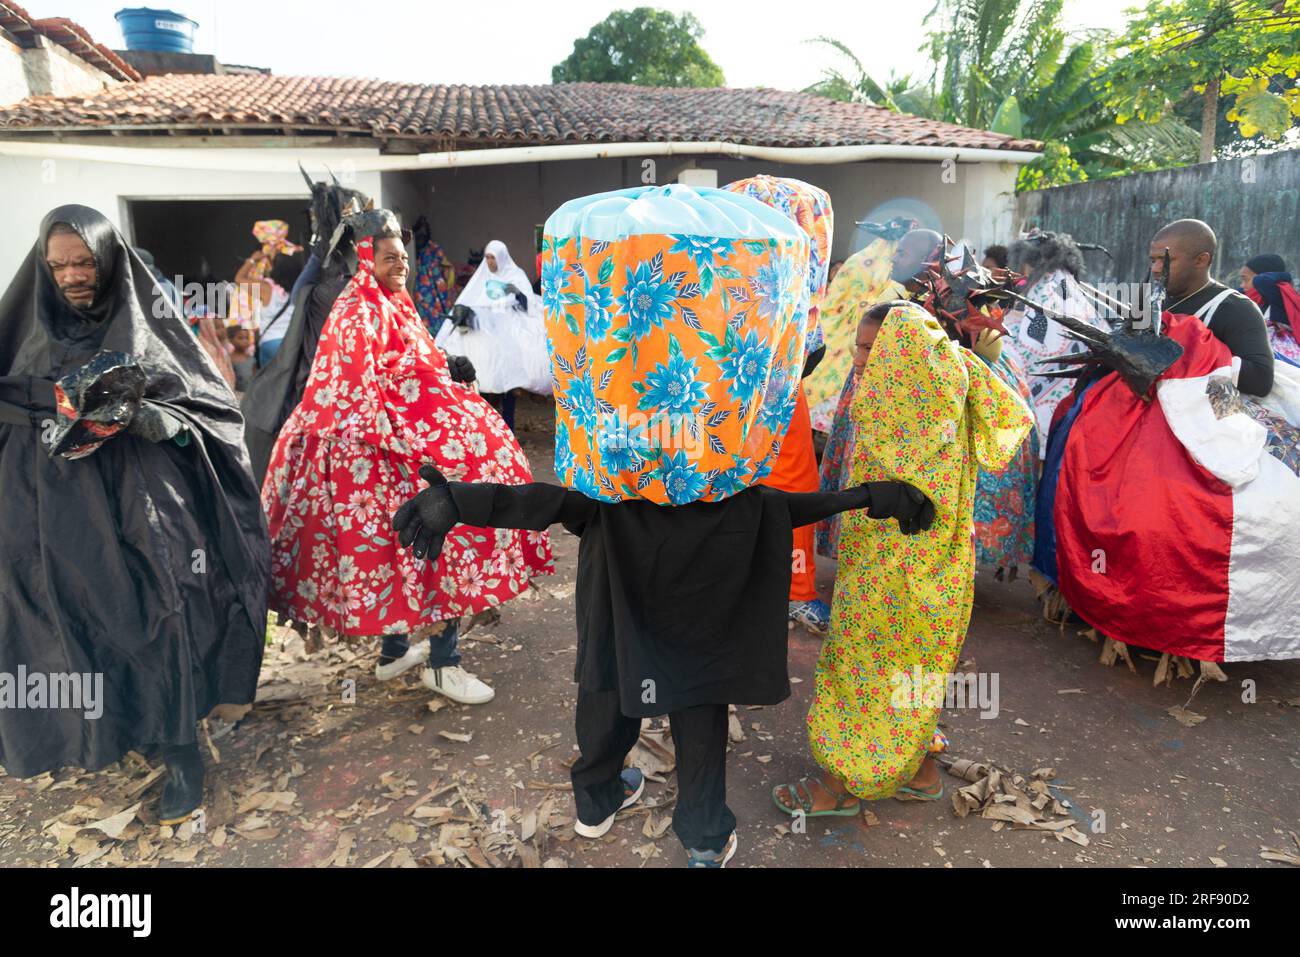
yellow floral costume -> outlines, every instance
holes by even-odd
[[[901,298],[904,294],[902,287],[890,280],[891,263],[898,242],[877,238],[845,261],[826,291],[819,312],[826,351],[816,370],[803,382],[814,430],[829,433],[838,400],[850,368],[856,347],[856,333],[859,320],[869,306],[883,299]]]
[[[914,777],[932,740],[940,708],[921,694],[906,698],[919,673],[944,681],[958,660],[972,608],[974,557],[972,516],[978,468],[999,470],[1009,463],[1034,423],[1027,405],[976,356],[949,339],[936,320],[918,306],[901,306],[890,311],[875,342],[852,407],[856,436],[850,483],[901,479],[921,489],[933,501],[937,515],[931,528],[914,536],[903,535],[894,521],[874,521],[861,511],[844,512],[830,633],[819,658],[808,721],[810,746],[817,763],[843,780],[850,792],[863,799],[885,798]]]

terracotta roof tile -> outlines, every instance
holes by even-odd
[[[181,127],[235,131],[276,128],[435,140],[462,148],[567,143],[723,140],[742,144],[792,147],[890,144],[1018,150],[1036,150],[1038,143],[897,113],[880,107],[836,102],[810,94],[766,89],[686,89],[586,83],[528,86],[425,85],[355,78],[258,75],[168,75],[120,85],[92,95],[76,97],[34,97],[0,110],[0,133],[57,129],[65,132],[117,128],[151,129]]]

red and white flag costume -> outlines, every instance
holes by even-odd
[[[1239,363],[1197,318],[1165,315],[1165,333],[1182,345],[1185,354],[1157,380],[1154,401],[1141,401],[1116,374],[1093,387],[1067,442],[1055,506],[1061,591],[1071,607],[1106,636],[1142,647],[1214,662],[1300,658],[1300,429],[1300,375],[1282,362],[1275,367],[1275,387],[1264,400],[1241,395],[1234,386]]]

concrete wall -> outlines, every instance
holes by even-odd
[[[533,275],[533,229],[561,204],[581,195],[642,185],[643,162],[635,159],[604,159],[384,174],[384,201],[414,204],[404,222],[412,222],[422,212],[429,216],[435,238],[454,261],[465,261],[470,249],[480,250],[490,239],[500,239],[509,246],[516,261]],[[865,245],[870,237],[854,225],[858,219],[927,209],[933,226],[982,249],[988,243],[1007,240],[1013,228],[1015,166],[1008,164],[960,164],[946,170],[940,163],[892,162],[851,163],[833,166],[787,165],[702,157],[696,165],[717,170],[719,184],[761,173],[799,178],[829,191],[836,221],[833,257],[841,260]],[[674,182],[687,161],[676,157],[656,158],[653,172],[657,182]]]
[[[0,155],[0,196],[4,197],[6,228],[0,232],[0,281],[7,283],[35,241],[39,223],[51,208],[74,202],[96,208],[122,229],[129,240],[135,241],[126,208],[128,199],[188,199],[253,198],[300,199],[305,206],[310,194],[299,172],[273,174],[167,168],[123,164]],[[324,162],[337,171],[346,170],[348,160],[357,158],[358,150],[303,150],[294,152],[312,169]],[[379,173],[354,173],[352,185],[380,200],[382,191]],[[231,150],[230,155],[260,153],[254,150]],[[202,230],[203,222],[196,222],[192,228]]]
[[[0,105],[14,103],[30,96],[46,95],[69,96],[96,92],[115,82],[109,76],[64,48],[43,37],[38,38],[37,45],[29,49],[23,49],[0,36]]]
[[[28,94],[27,80],[22,49],[0,34],[0,105],[7,105],[26,98]]]
[[[1149,244],[1159,227],[1179,218],[1204,219],[1216,232],[1220,246],[1211,273],[1226,284],[1238,285],[1238,272],[1245,260],[1263,251],[1280,254],[1294,271],[1300,256],[1300,149],[1084,183],[1021,194],[1017,203],[1018,220],[1026,227],[1037,224],[1046,229],[1068,232],[1080,241],[1102,243],[1114,254],[1114,264],[1098,253],[1086,257],[1093,279],[1115,281],[1140,281],[1147,273]]]
[[[116,82],[98,69],[62,47],[43,38],[40,49],[26,51],[29,62],[29,83],[33,95],[69,96],[96,92]]]

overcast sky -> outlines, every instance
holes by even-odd
[[[416,0],[281,2],[274,0],[183,0],[170,8],[198,22],[195,51],[215,54],[220,61],[268,67],[276,74],[369,76],[394,80],[445,83],[549,83],[551,67],[571,53],[573,42],[614,10],[634,8],[638,1],[564,0],[544,5],[533,0],[473,0],[467,3],[445,4]],[[934,0],[864,0],[854,3],[825,0],[697,0],[690,4],[643,2],[696,16],[706,30],[701,44],[723,71],[728,85],[800,89],[817,80],[833,53],[804,41],[822,35],[836,37],[854,50],[882,83],[892,71],[919,73],[928,62],[918,51],[925,37],[920,23]],[[84,25],[97,41],[115,49],[125,46],[112,13],[124,6],[101,0],[23,0],[26,9],[35,17],[62,16]],[[1117,27],[1135,0],[1066,0],[1069,28]],[[789,21],[789,10],[799,10],[800,18]]]

